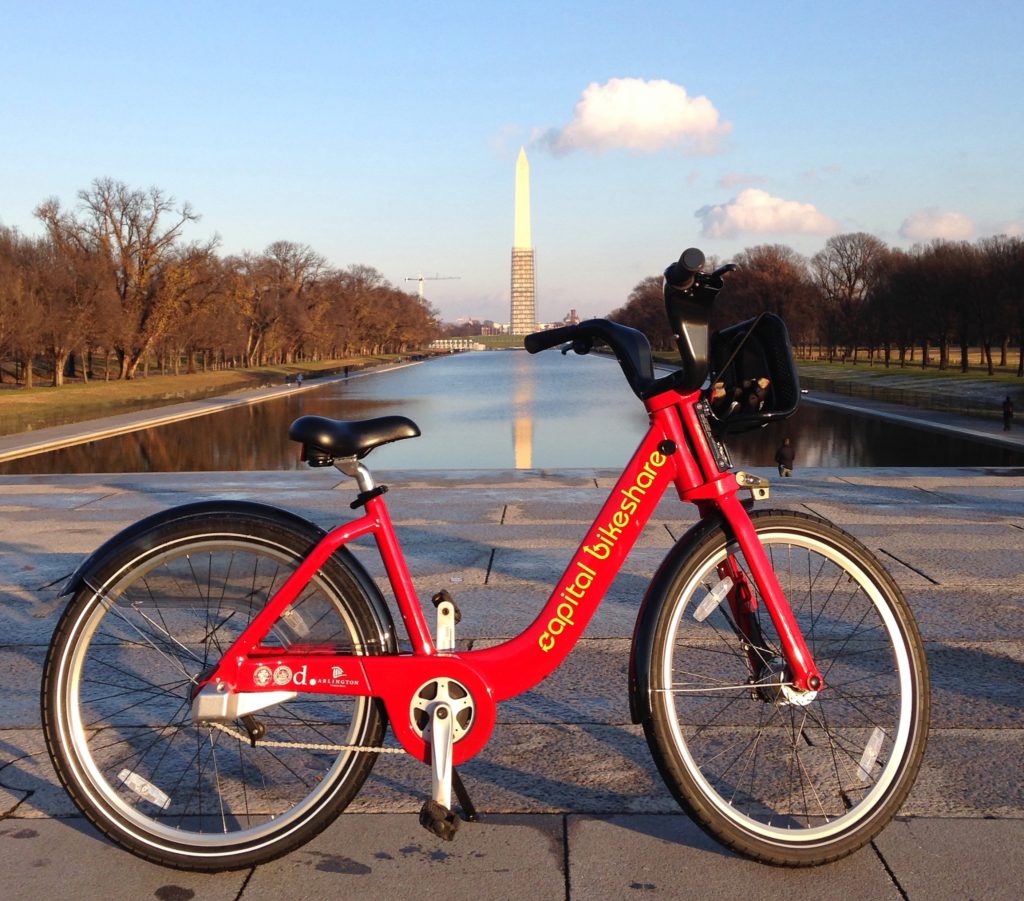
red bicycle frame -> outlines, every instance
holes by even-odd
[[[572,650],[670,484],[674,485],[681,500],[696,504],[702,517],[719,511],[748,563],[761,596],[777,629],[793,683],[798,690],[819,690],[823,682],[739,496],[740,486],[734,473],[720,470],[699,417],[700,392],[680,393],[672,389],[645,401],[651,425],[540,613],[520,635],[494,647],[475,651],[436,650],[382,495],[368,499],[364,515],[327,533],[223,656],[218,666],[195,690],[211,684],[220,692],[296,691],[378,697],[384,702],[397,738],[410,754],[429,763],[430,747],[409,716],[411,701],[427,682],[443,678],[460,682],[475,699],[472,726],[452,750],[455,765],[475,755],[488,740],[496,720],[496,704],[528,690],[552,673]],[[262,644],[272,628],[331,555],[349,541],[371,534],[378,546],[412,649],[408,653],[380,655],[338,654],[327,646],[287,650]],[[733,589],[732,604],[754,603],[750,592]]]

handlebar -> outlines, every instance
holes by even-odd
[[[596,341],[602,341],[613,350],[634,393],[643,400],[670,388],[687,391],[699,388],[706,380],[708,368],[708,325],[713,301],[724,284],[723,275],[737,267],[729,263],[710,274],[704,274],[705,256],[698,248],[689,248],[665,270],[664,295],[667,313],[681,358],[683,368],[662,378],[655,379],[650,343],[642,332],[609,320],[595,319],[530,334],[524,340],[526,351],[536,353],[561,345],[568,345],[578,353],[587,353]]]
[[[578,336],[578,326],[564,326],[530,334],[525,337],[524,342],[525,349],[530,353],[534,354],[558,345],[573,341]]]
[[[580,354],[588,353],[597,341],[607,344],[613,351],[631,388],[638,397],[645,399],[675,385],[678,374],[674,372],[662,379],[655,379],[652,357],[649,340],[642,332],[619,323],[603,319],[590,319],[573,326],[565,326],[528,335],[523,342],[529,353],[537,353],[549,348],[564,345]]]

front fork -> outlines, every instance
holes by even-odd
[[[758,589],[779,636],[789,682],[792,686],[786,696],[807,692],[816,693],[824,687],[824,683],[769,559],[746,510],[735,494],[722,496],[716,505],[723,515],[747,563],[754,582],[753,586],[731,553],[718,568],[720,579],[732,581],[727,595],[734,622],[741,633],[752,674],[756,680],[771,663],[768,659],[757,615],[758,601],[754,588]]]
[[[764,645],[759,620],[757,614],[757,600],[750,587],[747,577],[737,565],[733,555],[729,555],[717,568],[720,582],[729,586],[726,596],[738,637],[746,654],[751,675],[755,678],[763,671],[766,662],[770,655]]]

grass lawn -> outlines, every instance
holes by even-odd
[[[67,382],[63,387],[35,387],[30,390],[4,382],[0,387],[0,434],[5,435],[127,412],[157,407],[281,383],[301,371],[307,380],[334,373],[346,366],[361,368],[391,361],[394,357],[360,357],[348,359],[243,369],[227,369],[202,373],[173,375],[151,375],[127,381],[113,380],[95,380],[84,384],[80,381]]]
[[[995,385],[1004,384],[1009,387],[1024,387],[1024,380],[1016,375],[1017,368],[1016,355],[1012,354],[1011,365],[996,368],[993,375],[989,376],[986,367],[972,364],[967,374],[960,371],[958,358],[955,364],[944,370],[938,369],[935,362],[927,368],[921,368],[920,364],[909,364],[903,368],[892,364],[887,368],[878,360],[872,367],[865,359],[856,364],[836,362],[832,363],[797,359],[796,364],[800,375],[828,378],[838,381],[875,381],[880,384],[888,380],[920,380],[924,388],[928,382],[939,380],[988,381]],[[654,352],[655,361],[668,364],[679,364],[679,357],[676,352]]]
[[[799,373],[817,376],[830,376],[835,379],[880,380],[897,378],[904,379],[919,379],[924,383],[941,379],[968,380],[975,381],[980,379],[990,381],[994,384],[1021,385],[1024,380],[1016,375],[1016,365],[1005,367],[995,367],[993,375],[989,375],[985,367],[972,365],[968,372],[961,372],[959,363],[942,371],[933,364],[927,368],[910,364],[901,369],[898,365],[890,365],[887,369],[880,361],[871,367],[864,361],[857,364],[817,362],[797,360]]]

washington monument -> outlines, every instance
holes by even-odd
[[[514,239],[511,266],[511,300],[510,333],[514,335],[525,335],[536,331],[534,264],[534,253],[531,240],[529,183],[529,166],[525,152],[521,147],[516,164],[514,224]]]

